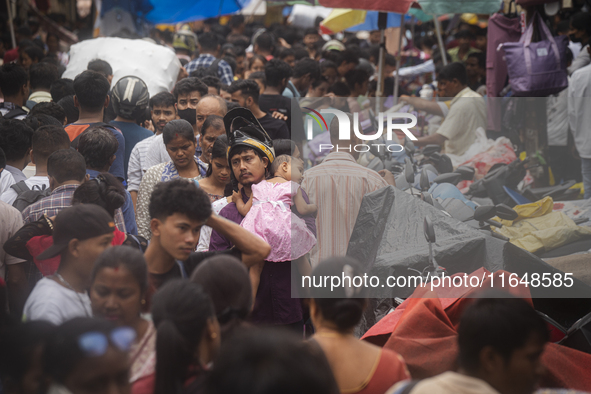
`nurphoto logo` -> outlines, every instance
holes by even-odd
[[[418,140],[409,129],[413,127],[417,124],[417,119],[415,115],[406,113],[386,113],[380,112],[377,119],[378,129],[375,134],[363,134],[360,130],[359,114],[357,112],[353,114],[353,131],[358,139],[365,141],[376,141],[376,143],[365,143],[352,145],[350,144],[346,145],[336,144],[337,151],[342,150],[351,152],[351,148],[357,152],[368,152],[371,146],[376,147],[379,151],[383,148],[392,153],[400,152],[404,150],[403,146],[395,143],[389,144],[378,141],[382,138],[384,131],[384,123],[386,123],[386,142],[395,140],[393,133],[394,130],[400,130],[411,140]],[[313,132],[314,122],[316,122],[322,131],[330,129],[322,114],[333,114],[338,119],[339,125],[339,141],[351,141],[351,124],[350,117],[344,112],[333,108],[325,109],[320,109],[320,112],[310,108],[303,107],[310,112],[305,113],[308,117],[306,127],[308,140],[313,140]],[[336,147],[331,144],[319,144],[320,151],[330,151]],[[409,119],[410,123],[395,123],[394,119]]]

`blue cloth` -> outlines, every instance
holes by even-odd
[[[138,235],[137,225],[135,219],[135,213],[130,193],[125,189],[126,196],[124,204],[121,208],[127,233],[134,235]],[[86,172],[90,179],[94,179],[101,173],[95,170],[87,169]]]
[[[136,144],[141,141],[154,135],[152,132],[134,123],[123,122],[117,121],[111,121],[110,123],[122,132],[123,136],[125,140],[125,144],[124,159],[123,159],[125,179],[127,180],[127,175],[129,159],[132,151]]]
[[[288,87],[286,87],[282,93],[283,97],[293,98],[297,98],[301,97],[301,95],[291,80],[289,81],[288,82]],[[294,94],[293,92],[295,92],[295,96]]]
[[[153,24],[158,24],[162,23],[169,24],[173,24],[181,22],[188,22],[226,15],[235,13],[243,8],[250,0],[222,0],[218,1],[200,0],[193,1],[167,0],[149,0],[153,7],[152,11],[147,14],[146,19]]]
[[[206,68],[210,67],[216,59],[213,55],[209,54],[201,54],[198,58],[194,59],[185,66],[186,71],[190,74],[194,71],[201,67]],[[232,69],[226,61],[222,60],[218,64],[218,68],[217,73],[219,78],[221,82],[227,85],[231,85],[233,81],[233,74]]]

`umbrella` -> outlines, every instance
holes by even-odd
[[[178,0],[150,0],[153,7],[152,11],[147,14],[146,19],[150,22],[156,24],[164,23],[170,24],[200,20],[218,16],[236,13],[246,6],[250,0],[227,0],[213,1],[199,0],[190,2]]]
[[[365,31],[378,30],[378,17],[379,13],[376,11],[372,11],[348,9],[333,9],[330,14],[321,22],[320,27],[321,31],[325,34],[334,34],[344,30],[351,31]],[[387,27],[400,27],[400,14],[388,13]]]

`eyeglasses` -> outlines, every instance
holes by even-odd
[[[85,333],[78,338],[78,346],[87,356],[94,357],[98,357],[104,355],[108,349],[109,342],[123,352],[127,352],[136,338],[136,333],[131,327],[120,327],[114,329],[107,335],[101,332],[94,331]]]

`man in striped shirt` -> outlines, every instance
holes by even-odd
[[[361,204],[362,200],[365,195],[388,185],[395,185],[394,176],[387,170],[383,170],[379,173],[357,164],[356,160],[359,155],[352,147],[362,142],[351,132],[351,140],[339,140],[339,123],[336,116],[330,124],[331,143],[334,147],[321,164],[305,172],[302,187],[310,197],[310,203],[318,205],[318,212],[316,220],[317,228],[317,243],[311,252],[310,260],[313,267],[323,260],[331,256],[344,256],[347,251],[348,244]],[[349,115],[351,127],[353,124],[353,117]]]
[[[150,101],[151,118],[155,133],[156,134],[136,144],[131,153],[128,165],[128,190],[131,195],[134,207],[135,208],[137,201],[137,197],[141,180],[144,174],[149,168],[146,163],[146,156],[154,137],[161,135],[166,124],[177,117],[176,105],[176,98],[170,92],[161,92],[152,97]]]

